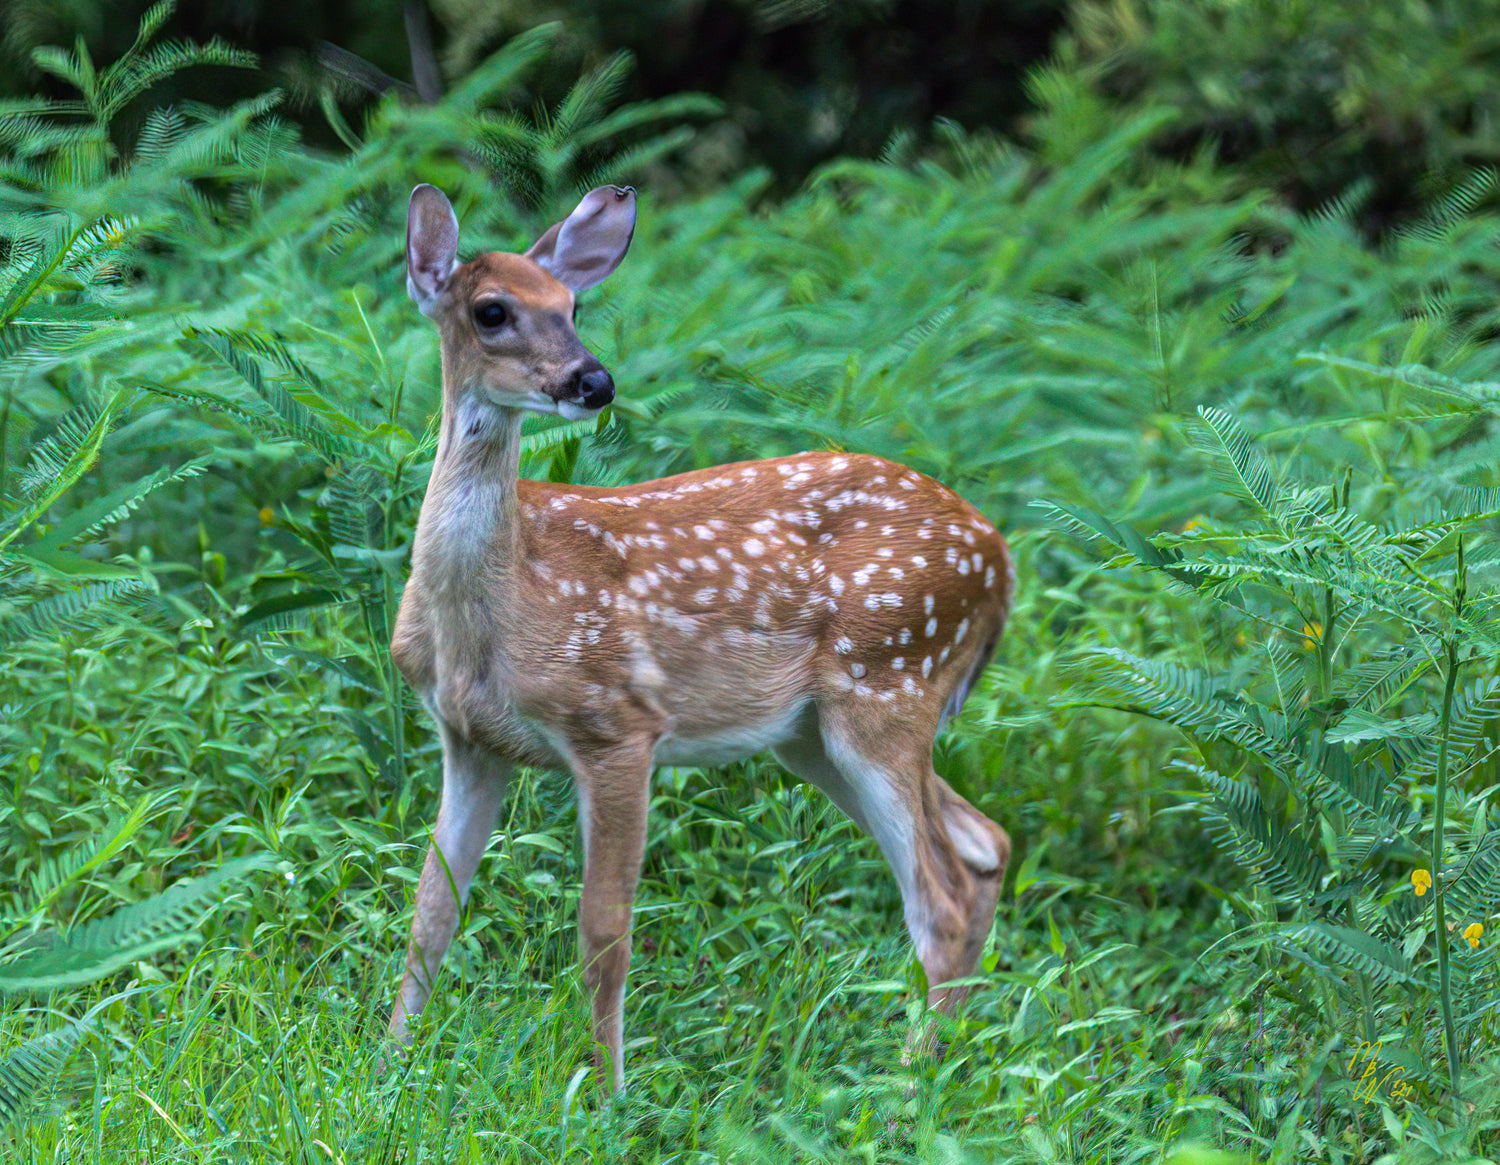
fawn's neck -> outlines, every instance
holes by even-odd
[[[500,601],[515,581],[520,527],[517,492],[522,414],[517,410],[496,408],[472,392],[450,394],[446,391],[435,463],[421,511],[413,557],[413,572],[439,607],[473,619]]]

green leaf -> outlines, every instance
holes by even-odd
[[[230,861],[213,872],[178,883],[156,895],[77,928],[41,947],[0,965],[0,994],[39,993],[85,984],[103,978],[130,963],[195,940],[194,927],[221,889],[228,883],[270,864],[271,857],[261,854]]]

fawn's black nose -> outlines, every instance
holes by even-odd
[[[615,394],[614,382],[608,371],[600,366],[590,371],[579,373],[575,379],[575,387],[580,397],[579,403],[585,408],[593,410],[601,409],[611,403]]]

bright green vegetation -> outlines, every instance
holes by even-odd
[[[1114,114],[1064,69],[1037,75],[1035,143],[1024,149],[950,131],[939,149],[895,142],[884,161],[836,163],[785,203],[765,199],[760,175],[667,206],[651,199],[651,173],[712,109],[696,99],[615,107],[600,76],[533,120],[492,112],[495,98],[547,43],[523,37],[431,109],[385,104],[339,155],[305,149],[269,95],[233,109],[154,112],[132,131],[114,121],[138,88],[195,59],[193,49],[143,46],[112,73],[58,51],[44,61],[81,91],[81,102],[0,109],[0,344],[5,360],[0,706],[0,1121],[15,1161],[1417,1161],[1486,1159],[1500,1150],[1500,817],[1493,806],[1500,741],[1500,582],[1496,576],[1499,225],[1486,176],[1454,187],[1422,221],[1369,250],[1354,201],[1299,219],[1210,164],[1167,165],[1148,149],[1166,114]],[[645,195],[632,255],[582,310],[581,334],[616,374],[621,399],[598,423],[534,422],[524,472],[566,481],[634,480],[725,460],[831,445],[888,455],[948,481],[1015,534],[1022,597],[996,664],[938,744],[938,770],[1009,830],[1017,847],[984,976],[940,1060],[902,1067],[899,1053],[922,986],[878,852],[821,799],[765,762],[659,774],[628,1007],[629,1094],[611,1107],[590,1100],[586,1006],[572,961],[580,864],[566,779],[525,773],[482,866],[461,934],[409,1059],[385,1077],[375,1071],[436,790],[437,743],[384,653],[433,443],[437,342],[403,291],[401,213],[414,180],[441,184],[487,246],[520,246],[595,179],[635,179]],[[531,193],[524,210],[497,192],[485,166]]]

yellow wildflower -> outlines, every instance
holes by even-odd
[[[1484,929],[1483,924],[1476,922],[1466,928],[1463,933],[1463,937],[1468,941],[1471,948],[1477,948]]]
[[[1432,879],[1430,873],[1424,869],[1418,869],[1412,872],[1411,878],[1414,888],[1415,894],[1419,897],[1423,896],[1432,886]]]
[[[1303,651],[1311,651],[1315,649],[1322,638],[1323,632],[1323,627],[1321,623],[1313,622],[1305,622],[1303,630],[1304,637],[1303,646]]]
[[[275,512],[269,507],[262,507],[259,511],[259,519],[262,526],[271,526],[275,521]]]

